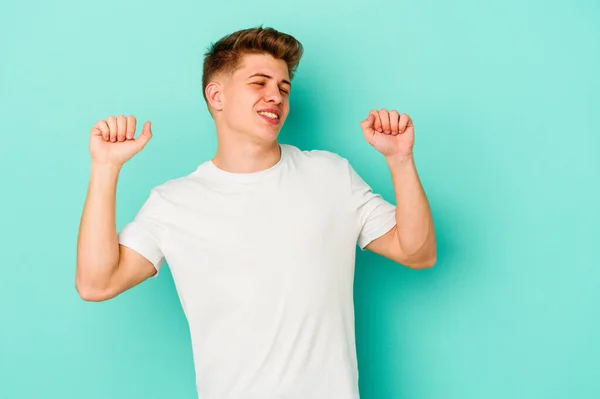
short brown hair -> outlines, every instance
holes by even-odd
[[[206,87],[213,77],[217,74],[223,73],[230,74],[235,72],[241,65],[241,59],[244,54],[254,54],[267,53],[277,59],[283,60],[287,63],[290,80],[293,78],[303,53],[303,45],[291,35],[280,32],[272,28],[259,27],[240,30],[225,36],[215,43],[211,44],[204,58],[202,83],[203,95],[206,102]]]

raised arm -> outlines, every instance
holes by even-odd
[[[385,156],[392,175],[396,200],[396,226],[386,234],[373,241],[367,248],[372,251],[410,267],[418,269],[432,267],[436,263],[437,253],[434,225],[429,203],[419,179],[413,157],[414,135],[414,127],[411,119],[406,113],[400,114],[394,110],[390,112],[384,109],[371,111],[368,118],[361,122],[361,127],[366,140],[378,151]]]
[[[126,117],[122,115],[118,117],[112,116],[95,124],[91,131],[90,150],[92,160],[89,186],[81,220],[77,245],[76,288],[82,299],[89,301],[102,301],[116,296],[155,274],[156,270],[151,262],[134,251],[119,245],[115,219],[116,209],[116,190],[119,174],[124,163],[143,149],[152,136],[150,122],[146,123],[140,136],[135,139],[136,121],[133,116]]]

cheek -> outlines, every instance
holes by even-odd
[[[289,100],[285,100],[284,111],[286,118],[289,113],[290,109],[289,103]]]
[[[246,91],[244,92],[240,92],[236,93],[235,97],[233,97],[234,101],[231,108],[235,110],[235,112],[238,116],[243,113],[246,113],[253,110],[255,105],[257,101],[257,96],[251,92]]]

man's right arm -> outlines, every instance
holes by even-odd
[[[103,301],[114,297],[154,275],[157,271],[151,262],[136,252],[119,244],[115,221],[116,207],[116,189],[119,173],[119,169],[110,165],[92,165],[88,192],[81,220],[78,241],[76,275],[76,288],[82,299],[89,301]]]
[[[77,246],[77,259],[75,285],[81,298],[88,301],[103,301],[114,297],[154,275],[157,271],[151,262],[136,252],[120,244],[116,227],[116,189],[119,175],[122,165],[145,146],[152,136],[149,122],[145,125],[142,134],[136,139],[132,138],[135,132],[135,118],[122,116],[118,118],[110,117],[105,121],[99,121],[92,130],[90,145],[92,162],[89,186],[80,224]]]

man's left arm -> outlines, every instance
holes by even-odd
[[[387,233],[371,242],[366,248],[372,251],[411,268],[418,269],[432,267],[436,262],[436,243],[434,225],[430,207],[426,195],[419,179],[413,154],[414,138],[414,127],[412,121],[408,115],[382,109],[381,111],[372,110],[367,119],[360,123],[366,140],[378,151],[384,155],[392,176],[396,203],[396,226]]]

